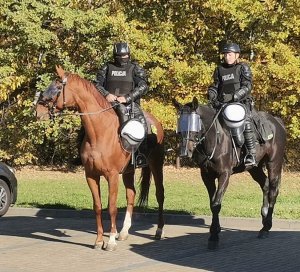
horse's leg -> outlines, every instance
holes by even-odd
[[[261,209],[261,213],[263,225],[263,227],[260,231],[258,237],[260,238],[264,238],[268,236],[268,232],[271,227],[268,230],[268,227],[264,223],[267,217],[269,208],[269,179],[264,172],[262,166],[262,164],[258,164],[260,165],[249,170],[249,172],[254,180],[259,184],[263,193],[263,200]]]
[[[229,173],[225,172],[218,177],[218,188],[216,189],[215,179],[217,178],[217,175],[211,172],[201,171],[201,175],[208,192],[210,200],[210,207],[212,214],[212,222],[210,228],[210,235],[208,243],[208,249],[216,249],[218,246],[219,238],[219,234],[221,230],[219,219],[219,213],[221,209],[221,205],[222,199],[227,188],[229,179]]]
[[[274,208],[277,198],[279,192],[279,188],[281,180],[281,178],[282,164],[273,162],[267,164],[267,168],[269,180],[269,192],[268,196],[269,202],[269,206],[266,216],[264,213],[263,222],[263,230],[268,231],[272,228],[272,219]]]
[[[268,178],[263,172],[262,168],[257,169],[256,172],[253,169],[250,173],[254,179],[259,175],[265,179],[261,178],[260,184],[263,191],[263,205],[261,211],[263,228],[259,232],[258,238],[264,238],[268,237],[269,231],[272,227],[272,219],[274,208],[279,191],[279,187],[281,179],[282,163],[277,163],[275,161],[267,163]],[[257,175],[251,173],[253,172]]]
[[[115,173],[113,174],[107,178],[108,182],[109,198],[109,210],[111,225],[109,240],[105,249],[107,251],[111,251],[116,250],[117,244],[116,242],[117,232],[116,220],[117,216],[117,201],[119,182],[119,173]]]
[[[158,204],[158,224],[155,236],[155,239],[159,240],[163,238],[164,238],[164,229],[163,231],[164,223],[163,207],[164,203],[164,195],[163,174],[163,161],[159,160],[154,161],[149,164],[154,180],[156,189],[156,197]]]
[[[126,195],[127,205],[125,218],[124,220],[122,229],[119,234],[118,239],[118,240],[122,241],[127,239],[129,235],[129,230],[131,226],[135,199],[136,192],[134,184],[134,169],[132,168],[133,169],[123,174],[123,182],[126,189]]]
[[[97,176],[92,176],[86,175],[86,179],[89,187],[92,194],[93,200],[93,207],[96,217],[97,236],[96,239],[94,246],[95,249],[101,249],[103,246],[103,231],[102,214],[102,210],[101,195],[99,182],[101,177]]]

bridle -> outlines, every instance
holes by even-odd
[[[66,105],[66,101],[65,88],[68,80],[68,76],[66,76],[61,80],[56,80],[62,85],[60,86],[56,86],[57,92],[53,93],[55,94],[51,96],[51,98],[44,100],[42,98],[43,93],[36,94],[36,98],[34,102],[34,105],[39,104],[43,106],[48,108],[48,113],[50,117],[50,119],[54,119],[57,116],[61,116],[78,115],[76,116],[92,115],[99,114],[109,110],[115,107],[120,104],[119,102],[115,102],[112,106],[105,108],[95,112],[87,112],[83,113],[77,112],[65,112],[66,108],[67,109]],[[62,94],[63,98],[63,105],[61,110],[57,111],[57,102],[61,94]]]
[[[210,125],[206,131],[204,132],[195,149],[198,153],[204,153],[205,157],[206,155],[207,160],[211,160],[213,158],[218,142],[218,137],[220,132],[218,130],[217,125],[217,121],[218,117],[223,109],[224,105],[222,105],[215,115]],[[203,142],[205,140],[208,133],[211,129],[214,126],[216,132],[215,135],[215,140],[213,149],[210,155],[209,155],[204,151],[206,150],[202,150],[202,152],[198,150],[197,146]],[[205,129],[204,125],[203,126]]]
[[[184,109],[180,109],[180,115],[185,114],[195,114],[200,117],[199,118],[199,129],[192,131],[191,132],[189,128],[183,133],[181,131],[182,138],[187,142],[192,142],[193,144],[193,150],[197,152],[205,155],[208,160],[211,160],[213,157],[217,146],[218,140],[218,134],[219,132],[217,126],[217,119],[223,108],[222,106],[215,115],[211,123],[208,128],[206,130],[200,115],[198,109],[192,111]],[[208,132],[213,128],[211,127],[214,127],[216,132],[214,146],[212,151],[211,154],[207,154],[204,149],[199,150],[197,147],[204,142],[207,137]],[[193,137],[190,136],[192,132],[193,132],[195,136]]]
[[[48,108],[48,113],[50,117],[50,119],[54,119],[54,118],[57,114],[56,115],[57,103],[58,99],[62,92],[63,98],[63,106],[60,112],[63,112],[66,108],[65,88],[65,87],[67,83],[67,77],[66,77],[62,80],[56,80],[62,84],[61,86],[56,86],[55,90],[56,89],[57,90],[51,97],[47,99],[43,99],[43,93],[39,92],[38,91],[35,95],[35,99],[33,103],[34,106],[39,105],[41,105],[47,108]],[[53,84],[52,82],[51,86]]]

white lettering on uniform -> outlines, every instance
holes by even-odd
[[[112,76],[117,76],[121,77],[126,76],[126,71],[112,71]]]
[[[234,79],[234,74],[232,73],[227,75],[222,76],[222,81],[226,81],[232,79]]]

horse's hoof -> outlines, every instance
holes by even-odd
[[[94,244],[94,249],[96,250],[100,250],[104,249],[105,244],[104,241],[99,242]]]
[[[217,250],[219,246],[219,241],[208,241],[208,250]]]
[[[129,236],[128,232],[123,232],[121,231],[118,236],[117,240],[119,241],[123,241],[127,240]]]
[[[117,248],[117,244],[115,243],[107,243],[106,247],[103,249],[106,251],[110,251],[108,252],[115,251]]]
[[[164,238],[165,236],[165,234],[163,230],[161,229],[157,229],[156,232],[155,236],[155,240],[160,240]]]
[[[269,234],[269,231],[262,230],[260,231],[259,232],[259,233],[257,237],[260,239],[263,239],[268,238]]]

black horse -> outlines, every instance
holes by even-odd
[[[222,199],[229,183],[229,179],[232,174],[248,171],[252,177],[261,187],[263,194],[263,201],[261,211],[263,228],[259,231],[258,238],[266,238],[272,226],[272,217],[276,199],[278,195],[282,169],[283,165],[286,140],[286,133],[282,120],[264,112],[258,112],[257,115],[263,117],[269,125],[272,135],[269,139],[256,145],[256,152],[257,166],[245,166],[242,159],[245,154],[245,147],[240,147],[236,145],[231,132],[223,122],[221,116],[222,112],[222,108],[218,111],[207,105],[199,105],[198,101],[195,97],[192,102],[182,105],[175,100],[172,101],[179,114],[178,126],[183,126],[187,124],[186,129],[181,128],[181,151],[182,155],[192,157],[201,170],[201,176],[209,194],[212,217],[208,247],[214,250],[218,245],[220,229],[219,214],[221,207]],[[264,171],[266,167],[267,176]],[[217,178],[217,187],[215,182]]]

